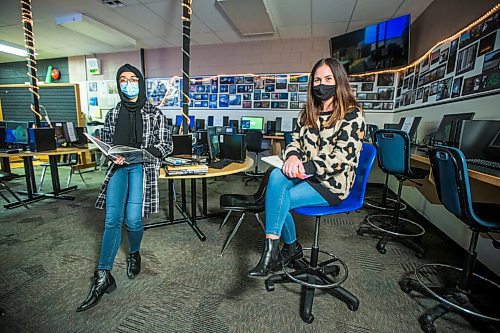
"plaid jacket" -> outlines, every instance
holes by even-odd
[[[164,157],[171,153],[173,149],[171,133],[166,121],[160,110],[147,101],[141,111],[143,123],[143,135],[141,148],[155,147],[161,152]],[[156,159],[156,163],[144,163],[143,168],[143,195],[142,216],[146,217],[153,213],[159,212],[159,199],[158,180],[159,170],[162,164],[160,159]],[[116,107],[107,113],[102,134],[102,141],[108,144],[113,144],[113,139],[116,123],[118,119],[121,103],[118,103]],[[105,208],[105,203],[107,186],[116,169],[116,165],[113,162],[108,168],[105,178],[96,202],[95,207],[101,209]]]

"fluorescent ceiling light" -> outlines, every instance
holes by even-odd
[[[16,47],[9,46],[4,44],[0,44],[0,52],[8,53],[22,57],[26,57],[27,55],[27,51],[24,49]],[[37,55],[36,52],[35,55]]]
[[[136,40],[122,33],[81,13],[74,13],[64,16],[56,17],[56,24],[57,24],[74,31],[80,33],[109,45],[117,47],[128,47],[136,45]]]
[[[217,0],[217,2],[230,20],[232,24],[236,27],[243,36],[251,36],[258,35],[275,34],[275,29],[273,23],[269,15],[269,13],[263,0]]]

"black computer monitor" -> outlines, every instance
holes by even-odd
[[[65,146],[66,142],[64,134],[63,123],[59,122],[53,123],[53,125],[55,130],[56,146],[59,147],[64,144]]]
[[[500,146],[497,153],[491,149],[496,137],[500,131],[500,120],[472,120],[468,121],[461,121],[461,123],[458,143],[458,147],[464,154],[466,158],[471,159],[495,160],[499,158]]]
[[[214,126],[214,116],[208,116],[207,119],[207,127],[210,126]]]
[[[404,117],[402,118],[401,118],[399,123],[398,125],[400,130],[402,130],[406,132],[409,136],[412,141],[416,133],[418,126],[421,121],[422,117]]]
[[[229,126],[229,116],[223,116],[223,126]]]
[[[195,122],[195,129],[197,130],[201,130],[205,128],[205,119],[196,119]]]
[[[470,113],[448,114],[443,116],[436,131],[434,138],[434,144],[442,144],[449,145],[456,141],[455,137],[457,136],[457,124],[459,120],[472,120],[475,114],[474,112]]]
[[[495,135],[493,139],[490,143],[487,148],[487,153],[492,156],[492,160],[499,162],[500,162],[500,129],[496,135]]]
[[[239,162],[243,162],[246,158],[246,154],[245,135],[243,134],[219,134],[220,157],[224,159],[228,159]]]
[[[253,130],[262,131],[264,128],[264,119],[263,117],[243,116],[241,119],[241,129],[244,130]]]
[[[236,134],[237,133],[238,133],[239,124],[238,120],[233,120],[233,119],[229,121],[229,127],[233,128]]]
[[[173,149],[171,155],[177,155],[192,154],[192,136],[193,135],[190,134],[186,135],[172,135]]]
[[[282,121],[282,117],[276,117],[275,122],[275,130],[276,132],[280,132],[281,131]]]
[[[399,130],[401,128],[400,125],[401,124],[391,123],[384,123],[384,124],[383,128],[386,129],[395,129]]]
[[[218,135],[217,131],[215,127],[208,127],[207,130],[207,134],[209,145],[208,143],[209,153],[209,157],[212,161],[218,158],[219,157],[220,149]]]
[[[8,143],[13,144],[28,145],[28,122],[16,121],[6,121],[5,134],[5,142]]]
[[[184,118],[182,115],[176,115],[176,119],[175,126],[181,126]],[[189,127],[191,128],[195,128],[195,117],[192,115],[191,115],[187,117],[189,117],[190,121]]]

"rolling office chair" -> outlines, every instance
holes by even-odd
[[[293,132],[285,132],[284,135],[284,141],[285,149],[287,145],[292,142],[292,138]]]
[[[270,174],[274,167],[269,167],[263,177],[257,192],[252,195],[230,194],[224,194],[220,196],[220,208],[228,212],[220,226],[219,231],[221,230],[229,218],[232,212],[243,212],[229,237],[224,244],[221,253],[221,257],[234,237],[245,217],[246,213],[253,213],[264,231],[265,228],[258,214],[265,210],[265,194],[267,187]]]
[[[357,235],[369,234],[381,237],[376,247],[379,253],[386,254],[386,245],[389,240],[397,241],[407,246],[415,251],[417,257],[422,258],[425,254],[425,250],[410,238],[418,238],[425,233],[425,229],[414,221],[404,218],[400,216],[401,206],[401,195],[403,182],[407,180],[422,179],[428,175],[428,170],[410,167],[410,139],[407,133],[400,130],[382,129],[375,132],[374,137],[374,143],[377,149],[377,153],[379,166],[386,174],[396,176],[399,182],[396,204],[394,210],[393,215],[383,214],[368,215],[363,222],[369,226],[361,226],[357,231]]]
[[[14,173],[2,171],[0,171],[0,196],[8,203],[10,203],[10,201],[1,191],[5,189],[8,192],[19,202],[27,209],[29,209],[26,203],[24,203],[20,197],[8,186],[6,182],[17,178],[20,178],[21,176]]]
[[[474,269],[477,254],[476,248],[480,232],[500,232],[500,204],[472,203],[467,165],[463,153],[458,149],[450,147],[438,146],[430,149],[429,153],[433,175],[439,199],[446,209],[467,225],[472,232],[469,248],[465,256],[463,268],[459,268],[444,264],[426,264],[418,266],[415,270],[416,279],[406,278],[399,283],[404,293],[409,293],[413,290],[436,298],[440,303],[424,313],[419,319],[422,330],[426,332],[436,332],[434,321],[448,312],[456,312],[477,326],[481,332],[493,331],[500,332],[500,311],[498,304],[500,285],[475,273]],[[449,271],[448,275],[438,282],[439,272]],[[479,288],[478,283],[489,285],[490,289]],[[500,248],[499,241],[493,241],[496,248]],[[488,324],[497,323],[497,330]]]
[[[245,133],[245,141],[247,150],[256,154],[255,167],[254,171],[245,172],[246,177],[243,177],[243,181],[245,181],[245,185],[248,185],[249,181],[258,180],[264,176],[264,172],[259,172],[258,167],[260,160],[260,153],[269,150],[268,148],[262,148],[263,135],[261,131],[247,130]]]
[[[299,268],[296,271],[290,272],[283,266],[283,273],[270,276],[265,282],[266,291],[274,291],[274,284],[281,283],[298,283],[302,285],[302,294],[300,315],[303,321],[307,323],[312,323],[314,319],[312,312],[312,308],[315,289],[323,289],[347,304],[348,308],[352,311],[356,311],[359,305],[359,299],[341,286],[340,285],[347,279],[348,273],[346,264],[334,255],[319,249],[319,245],[318,241],[321,217],[335,214],[348,213],[362,208],[367,183],[376,153],[376,149],[372,145],[364,144],[360,156],[354,184],[348,197],[339,204],[335,206],[305,207],[295,209],[294,212],[301,215],[316,217],[314,237],[314,242],[311,249],[303,249],[311,251],[310,260],[303,258],[298,261],[294,262],[294,266]],[[322,262],[318,262],[318,257],[320,252],[331,258]],[[340,275],[340,265],[344,268],[344,274]],[[335,281],[327,275],[331,275],[337,280]]]
[[[79,156],[76,152],[71,154],[63,155],[63,160],[58,162],[57,164],[58,168],[60,167],[69,166],[70,168],[70,172],[67,181],[66,187],[70,187],[69,186],[71,182],[73,173],[74,173],[74,169],[73,167],[77,165],[79,161]],[[43,167],[39,188],[40,193],[41,192],[44,181],[45,175],[48,167],[50,167],[50,163],[44,163],[40,165]],[[83,183],[85,183],[85,181],[82,174],[80,169],[78,167],[77,171]]]

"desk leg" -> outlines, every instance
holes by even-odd
[[[2,171],[7,172],[11,172],[9,157],[2,157],[0,161],[1,165]]]
[[[37,193],[35,175],[33,165],[33,157],[31,156],[25,156],[27,157],[23,157],[23,159],[25,174],[27,190],[27,194],[30,199],[34,199],[34,194]]]
[[[181,205],[183,212],[186,212],[187,207],[186,202],[186,192],[185,179],[181,179]]]
[[[172,221],[174,220],[174,197],[175,185],[173,180],[169,179],[168,182],[168,186],[169,194],[168,201],[169,213],[168,211],[169,216],[169,220]]]
[[[196,179],[191,179],[191,220],[188,219],[188,223],[202,242],[206,240],[206,237],[197,226],[197,217],[196,210],[197,206],[196,195]]]
[[[202,214],[203,216],[207,216],[208,212],[207,211],[207,180],[206,178],[202,178]]]
[[[67,200],[73,200],[76,198],[72,196],[66,196],[60,195],[66,192],[72,191],[77,189],[77,186],[73,186],[61,189],[57,163],[58,159],[58,155],[50,155],[49,158],[50,169],[52,181],[53,192],[45,195],[47,196],[51,196],[55,198]]]

